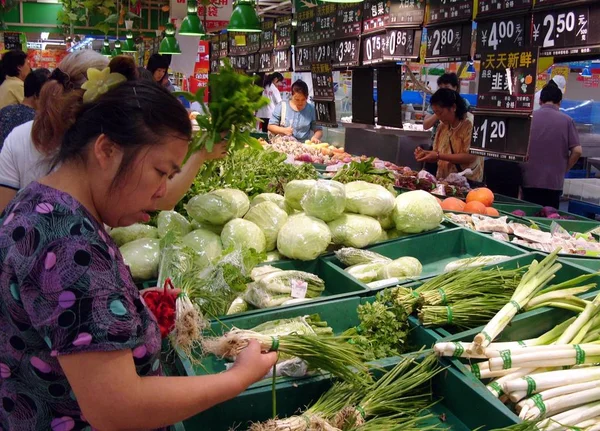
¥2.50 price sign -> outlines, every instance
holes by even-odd
[[[332,67],[330,63],[312,63],[311,68],[311,73],[313,85],[314,96],[313,100],[333,101],[335,97],[332,71]]]
[[[404,61],[418,58],[422,31],[414,29],[387,29],[385,45],[383,55],[383,60],[388,61]]]
[[[308,46],[304,47],[300,47],[296,46],[295,49],[295,60],[294,69],[297,73],[301,71],[304,72],[311,70],[312,56],[312,52],[313,48]]]
[[[359,66],[359,50],[360,52],[359,38],[351,38],[353,39],[337,40],[334,45],[334,57],[333,66],[337,68],[344,67]]]
[[[258,71],[262,73],[274,72],[273,71],[273,53],[272,51],[270,52],[262,52],[258,54]]]
[[[428,23],[430,24],[447,22],[448,21],[454,21],[469,20],[472,18],[473,10],[473,0],[430,0],[429,5],[429,16]]]
[[[477,155],[491,158],[521,162],[525,160],[528,149],[531,124],[531,120],[529,116],[523,117],[516,117],[504,116],[496,114],[481,114],[475,113],[473,132],[470,152]]]
[[[475,58],[479,60],[484,52],[494,52],[518,50],[524,47],[526,38],[525,23],[526,17],[515,17],[486,21],[478,22],[477,29],[476,52]]]
[[[527,9],[531,7],[533,3],[533,0],[478,0],[478,11],[476,19],[479,18],[489,16],[493,16],[500,13],[511,11],[518,9]]]
[[[386,48],[387,38],[386,34],[385,33],[379,34],[364,36],[362,39],[362,65],[370,65],[380,63],[383,61],[383,54]]]
[[[290,49],[285,49],[281,50],[273,50],[273,70],[276,72],[286,72],[290,71],[291,67],[291,53]]]
[[[426,62],[449,62],[467,60],[470,55],[471,33],[471,24],[454,25],[441,27],[432,27],[427,29],[427,39]]]
[[[316,121],[317,124],[322,126],[329,127],[337,127],[335,103],[334,101],[315,101]]]

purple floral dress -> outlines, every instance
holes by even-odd
[[[145,376],[161,374],[159,358],[161,346],[160,331],[154,318],[142,301],[117,247],[101,225],[70,195],[37,183],[33,183],[18,194],[0,218],[0,429],[6,431],[44,430],[63,431],[92,429],[84,417],[69,383],[57,360],[57,356],[75,353],[131,349],[139,375]]]

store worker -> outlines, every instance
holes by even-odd
[[[443,88],[436,91],[431,98],[431,103],[435,116],[439,119],[440,124],[437,130],[432,151],[426,151],[419,147],[415,151],[416,162],[437,163],[437,177],[442,179],[448,177],[450,173],[461,172],[469,168],[473,173],[466,178],[476,182],[481,182],[483,177],[483,162],[482,158],[469,153],[472,135],[472,123],[467,118],[467,105],[458,92],[450,89]]]
[[[308,103],[308,86],[303,80],[298,80],[292,85],[291,92],[291,99],[278,105],[274,110],[273,114],[269,122],[268,131],[275,135],[292,136],[299,141],[303,142],[307,140],[318,143],[322,136],[322,128],[316,125],[316,114],[315,107]]]
[[[27,54],[19,50],[12,50],[5,53],[2,57],[0,64],[0,109],[13,104],[18,104],[22,102],[24,98],[24,81],[31,70]]]
[[[58,169],[22,190],[0,217],[0,368],[2,374],[0,414],[0,428],[6,430],[155,429],[169,426],[236,396],[253,383],[262,379],[277,361],[277,353],[261,353],[261,346],[254,340],[240,353],[233,367],[225,372],[213,375],[186,377],[164,377],[160,366],[161,338],[158,323],[142,300],[116,244],[105,230],[104,225],[114,227],[149,221],[148,211],[156,210],[158,200],[166,193],[169,178],[178,175],[186,155],[192,127],[186,109],[165,89],[147,82],[125,82],[79,107],[53,163]]]
[[[561,75],[557,75],[551,78],[550,82],[554,82],[564,95],[566,88],[567,83],[565,77]],[[535,93],[534,100],[534,110],[538,110],[541,106],[540,101],[541,91],[543,90],[540,90]]]
[[[563,188],[565,175],[576,163],[582,154],[579,138],[573,119],[559,110],[562,99],[562,92],[553,80],[541,90],[540,100],[541,108],[533,113],[527,162],[523,164],[523,199],[543,206],[551,206],[558,209]]]
[[[12,131],[16,127],[20,125],[33,120],[38,106],[38,102],[41,90],[43,86],[47,81],[51,73],[48,69],[40,68],[30,73],[24,81],[24,98],[23,102],[19,104],[6,106],[0,110],[0,150],[1,150],[5,139]]]
[[[438,89],[444,88],[453,90],[459,93],[460,87],[460,83],[458,77],[455,73],[445,73],[439,77],[437,81]],[[432,103],[430,103],[427,113],[423,123],[423,129],[426,130],[432,129],[432,139],[435,139],[435,137],[440,120],[435,113],[432,108]],[[465,104],[467,108],[467,112],[470,108],[470,105],[468,101],[463,98]]]
[[[262,122],[260,125],[260,130],[265,133],[267,133],[270,119],[276,106],[282,102],[280,92],[276,85],[284,79],[283,74],[276,72],[265,76],[263,87],[263,97],[269,98],[269,104],[259,109],[256,115]]]

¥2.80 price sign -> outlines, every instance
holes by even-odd
[[[471,29],[471,23],[466,24],[427,28],[427,39],[426,62],[448,62],[466,60],[470,57]]]
[[[496,114],[480,114],[476,112],[474,122],[472,140],[470,151],[473,154],[486,157],[520,162],[525,160],[528,151],[531,122],[530,116],[520,117],[504,116]]]
[[[493,52],[518,50],[524,47],[526,38],[525,25],[526,17],[513,17],[487,21],[478,22],[477,30],[476,51],[475,59],[480,59],[483,52]]]

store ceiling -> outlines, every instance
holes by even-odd
[[[267,18],[274,18],[278,17],[292,14],[292,4],[291,0],[258,0],[258,14]]]

